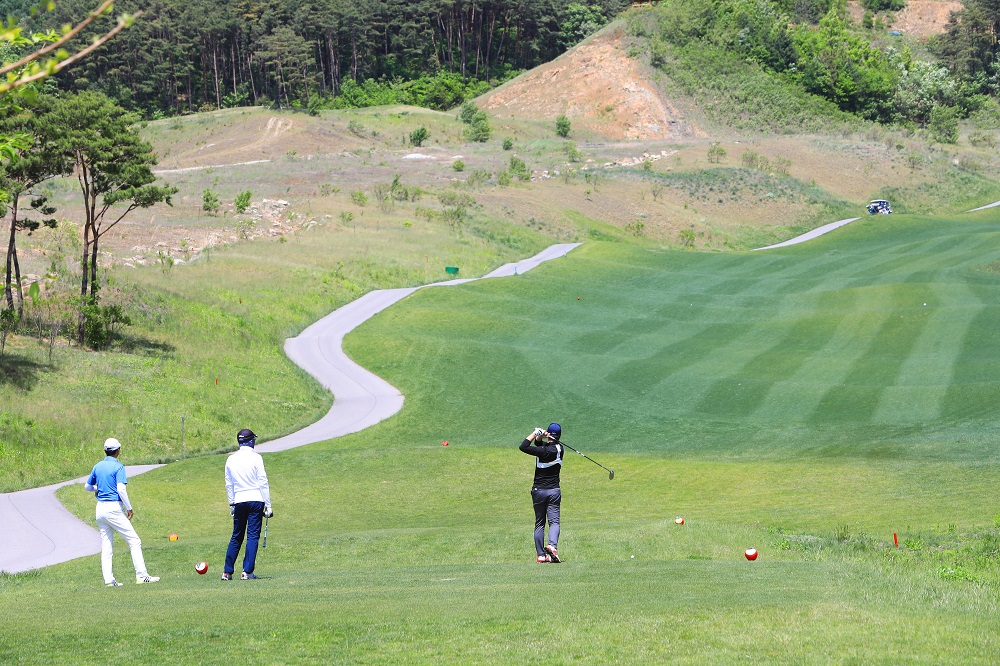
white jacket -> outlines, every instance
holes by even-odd
[[[263,501],[267,510],[271,508],[268,480],[265,471],[262,457],[249,446],[242,446],[228,457],[225,467],[226,490],[229,504],[256,501]]]

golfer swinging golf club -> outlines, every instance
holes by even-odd
[[[85,491],[96,493],[96,521],[100,531],[102,550],[102,571],[105,585],[109,587],[124,586],[114,578],[112,569],[113,557],[113,537],[116,530],[123,537],[129,546],[136,575],[136,584],[158,582],[159,577],[149,575],[146,569],[140,539],[131,523],[133,511],[126,489],[127,477],[125,468],[118,460],[121,450],[121,444],[117,439],[109,438],[104,443],[105,458],[95,465],[84,486]]]
[[[247,541],[241,577],[242,581],[258,579],[254,572],[261,529],[264,518],[273,516],[268,481],[261,455],[255,452],[256,435],[250,429],[242,429],[237,436],[239,449],[228,457],[225,467],[226,490],[233,523],[233,532],[227,551],[222,580],[227,581],[232,580],[236,559],[246,534]]]
[[[545,431],[537,427],[521,444],[519,448],[522,452],[536,457],[534,478],[531,493],[535,516],[534,541],[538,563],[561,563],[557,550],[560,528],[560,506],[561,502],[560,473],[562,462],[563,448],[559,441],[562,432],[559,423],[551,423]],[[546,521],[548,521],[548,538],[546,543]]]

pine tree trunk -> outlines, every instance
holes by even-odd
[[[217,105],[217,109],[221,109],[221,100],[220,89],[217,49],[213,43],[213,62],[214,72],[215,90]]]
[[[6,261],[6,270],[4,288],[4,296],[6,300],[8,309],[14,310],[12,283],[13,256],[16,254],[16,215],[12,212],[11,214],[9,240]]]

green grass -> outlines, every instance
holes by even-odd
[[[347,339],[348,353],[401,388],[407,397],[403,413],[360,434],[266,457],[276,510],[256,584],[217,581],[228,533],[219,456],[188,460],[134,479],[130,490],[150,569],[164,579],[156,586],[104,589],[96,556],[20,576],[0,577],[7,621],[0,628],[0,651],[16,663],[49,663],[81,658],[103,663],[219,663],[238,653],[247,663],[734,663],[995,663],[1000,655],[988,637],[997,631],[1000,538],[994,502],[997,381],[995,339],[1000,313],[1000,276],[986,267],[1000,260],[1000,218],[988,212],[961,218],[868,218],[811,244],[765,253],[703,254],[594,242],[519,278],[420,292],[361,327]],[[561,420],[567,441],[617,471],[615,481],[572,453],[564,469],[563,566],[536,566],[530,541],[530,461],[514,447],[531,426]],[[59,496],[80,516],[92,521],[93,502],[80,488],[64,488]],[[111,603],[127,624],[79,610]],[[121,544],[115,566],[123,579],[130,566]],[[205,558],[212,568],[206,577],[194,575],[193,564]],[[755,564],[741,558],[751,545],[763,553]],[[45,629],[27,631],[42,616]]]
[[[399,220],[358,220],[347,228],[331,220],[288,237],[287,242],[259,241],[217,250],[195,263],[164,272],[154,268],[112,271],[105,297],[123,302],[137,320],[112,352],[89,352],[75,347],[58,349],[50,365],[45,346],[26,336],[9,342],[0,369],[0,491],[31,487],[85,474],[104,439],[113,435],[125,443],[131,462],[163,462],[227,448],[237,431],[253,422],[255,431],[269,440],[313,422],[329,408],[332,397],[283,355],[282,342],[341,305],[373,289],[407,286],[445,279],[444,266],[458,265],[466,276],[476,276],[508,261],[529,256],[549,243],[533,231],[496,221],[487,224],[490,233],[457,232],[445,224],[421,220],[406,228]],[[181,417],[185,417],[184,450],[181,446]]]

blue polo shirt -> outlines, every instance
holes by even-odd
[[[96,497],[98,501],[121,501],[117,488],[118,483],[127,484],[126,472],[125,467],[114,457],[108,455],[105,459],[95,465],[87,483],[97,487]]]

